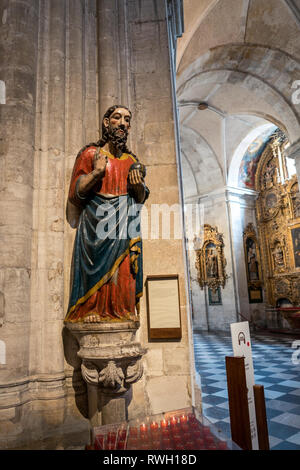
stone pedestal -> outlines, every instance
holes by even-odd
[[[139,322],[131,322],[117,323],[75,323],[65,322],[66,326],[76,338],[80,347],[78,355],[82,360],[81,369],[82,375],[87,384],[88,392],[89,420],[92,426],[109,424],[126,420],[127,416],[126,396],[132,384],[140,379],[143,373],[142,356],[147,352],[135,339],[136,332],[139,327]]]

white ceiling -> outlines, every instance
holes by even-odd
[[[269,125],[274,124],[283,129],[292,143],[300,137],[300,105],[296,106],[292,102],[292,85],[295,80],[300,78],[300,49],[299,20],[286,2],[281,0],[228,0],[224,1],[208,0],[185,0],[185,32],[182,38],[178,40],[177,63],[177,96],[179,108],[183,177],[185,198],[191,198],[208,193],[236,181],[236,169],[243,155],[243,146]],[[207,102],[208,109],[200,111],[197,106],[199,102]]]

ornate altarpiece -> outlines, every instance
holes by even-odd
[[[284,153],[284,148],[287,142],[286,137],[281,131],[277,131],[261,156],[256,172],[255,187],[259,194],[256,204],[256,211],[261,254],[261,261],[267,299],[268,304],[280,308],[282,301],[296,307],[300,305],[300,206],[298,186],[296,174],[289,181],[285,158],[281,158]]]
[[[196,249],[196,261],[195,265],[197,270],[199,284],[202,290],[206,284],[213,294],[216,294],[219,290],[221,286],[224,288],[227,277],[225,271],[226,261],[224,255],[224,247],[223,234],[219,233],[217,227],[213,227],[208,224],[204,224],[204,235],[202,247],[200,249]],[[221,303],[216,301],[211,304],[219,304]]]

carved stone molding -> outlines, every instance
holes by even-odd
[[[65,322],[66,326],[74,335],[77,338],[80,348],[77,354],[82,360],[81,371],[83,377],[87,384],[97,386],[100,392],[111,397],[116,397],[122,395],[129,389],[132,384],[141,378],[143,373],[142,356],[147,352],[139,343],[135,341],[135,335],[136,331],[139,326],[139,322],[127,322],[111,324],[107,323],[83,324],[85,323],[73,323]]]

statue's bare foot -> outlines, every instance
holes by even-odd
[[[84,323],[97,323],[101,322],[101,320],[100,315],[96,314],[89,314],[91,315],[87,315],[84,319]]]

